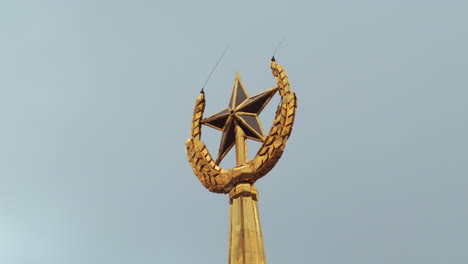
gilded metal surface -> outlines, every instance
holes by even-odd
[[[229,264],[241,264],[250,263],[248,264],[266,263],[266,259],[265,254],[258,210],[258,193],[255,186],[247,183],[242,183],[237,185],[230,193],[230,215],[229,256]]]
[[[236,80],[228,107],[203,120],[203,114],[205,107],[205,99],[203,91],[196,100],[192,122],[191,137],[186,142],[186,154],[195,174],[203,185],[211,192],[229,194],[230,204],[229,264],[266,263],[264,248],[257,203],[258,199],[258,192],[253,183],[266,174],[273,168],[281,156],[291,132],[295,116],[297,104],[296,96],[290,89],[288,78],[282,66],[278,64],[272,58],[271,69],[277,83],[276,87],[254,96],[249,97],[238,73],[236,76]],[[201,138],[201,123],[222,131],[223,134],[217,161],[213,159]],[[258,116],[276,91],[281,95],[281,105],[277,108],[276,115],[269,133],[266,137],[259,121]],[[219,162],[234,145],[236,146],[236,167],[228,170],[218,167]],[[249,161],[246,142],[247,138],[259,141],[263,143],[254,158]]]
[[[224,169],[218,166],[201,139],[201,127],[205,103],[205,98],[204,93],[201,93],[196,100],[192,122],[191,138],[187,139],[186,144],[186,153],[194,173],[200,181],[209,191],[217,193],[228,193],[239,183],[244,182],[253,183],[269,172],[275,166],[282,154],[286,145],[287,140],[290,136],[295,116],[297,104],[297,100],[295,94],[291,91],[288,78],[282,66],[272,60],[271,65],[272,72],[278,86],[272,89],[277,89],[281,97],[281,104],[276,111],[276,115],[268,135],[263,138],[263,143],[254,158],[249,161],[241,162],[237,167],[230,169]]]

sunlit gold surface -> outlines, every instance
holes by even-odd
[[[247,183],[243,183],[237,185],[230,193],[230,215],[229,262],[230,264],[257,263],[266,263],[265,254],[258,210],[258,193],[255,186]]]
[[[241,128],[237,126],[236,129],[235,139],[236,145],[236,166],[240,166],[248,161],[248,154],[245,134]]]
[[[265,175],[275,166],[282,154],[291,133],[296,111],[297,101],[295,94],[291,92],[287,75],[282,66],[278,64],[272,58],[271,65],[272,72],[278,86],[255,96],[249,97],[240,79],[239,74],[236,75],[236,81],[228,108],[224,109],[206,119],[202,119],[205,106],[205,97],[202,91],[196,100],[192,122],[191,137],[186,142],[186,150],[187,156],[194,173],[205,187],[212,192],[230,194],[230,225],[229,248],[229,264],[266,263],[266,262],[257,204],[258,198],[258,193],[253,183]],[[278,106],[273,124],[267,136],[265,137],[257,116],[268,102],[275,91],[279,91],[282,103]],[[217,161],[214,160],[201,139],[201,123],[223,131],[222,141]],[[227,170],[218,166],[219,162],[234,145],[236,145],[236,167]],[[258,140],[263,142],[255,157],[248,161],[246,138]]]

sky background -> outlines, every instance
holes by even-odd
[[[194,100],[227,43],[230,47],[205,89],[207,101],[205,117],[226,107],[237,70],[251,96],[276,85],[269,68],[269,61],[276,46],[284,36],[285,40],[276,55],[277,61],[285,67],[299,102],[294,130],[281,160],[273,170],[256,184],[260,194],[259,205],[268,263],[375,264],[468,264],[468,3],[464,1],[399,0],[391,1],[144,1],[137,0],[22,1],[1,0],[0,5],[0,264],[43,264],[226,263],[228,251],[228,196],[207,192],[193,174],[186,159],[183,142],[189,137]],[[220,132],[206,127],[202,138],[215,156],[219,145]],[[278,99],[277,95],[260,116],[265,130],[269,130]],[[233,155],[221,165],[230,169]],[[251,157],[259,145],[249,143]]]

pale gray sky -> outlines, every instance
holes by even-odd
[[[193,175],[185,157],[184,142],[188,136],[194,100],[227,42],[231,46],[206,88],[208,116],[227,105],[237,70],[251,95],[275,86],[269,68],[269,60],[278,42],[286,38],[276,57],[289,73],[292,89],[298,94],[299,106],[295,127],[283,157],[274,170],[257,184],[260,194],[260,209],[268,263],[375,264],[445,264],[468,263],[468,73],[468,5],[466,1],[252,1],[50,1],[3,1],[0,7],[0,264],[45,264],[226,263],[228,242],[228,197],[207,192]],[[203,138],[216,156],[220,133],[205,127]],[[269,107],[261,115],[264,127],[268,131],[273,113]],[[259,145],[249,144],[252,152]]]

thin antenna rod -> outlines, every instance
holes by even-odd
[[[284,36],[281,41],[280,41],[273,54],[272,58],[274,59],[274,57],[279,48],[285,39]]]
[[[201,92],[204,92],[204,88],[212,75],[214,71],[217,67],[219,63],[225,54],[230,45],[229,43],[228,43],[222,54],[219,58],[217,62],[209,75],[206,81],[201,90]]]

